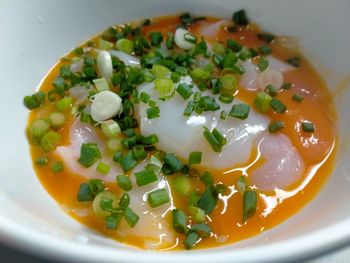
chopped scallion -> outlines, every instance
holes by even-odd
[[[118,151],[123,149],[121,148],[123,148],[121,143],[121,139],[117,138],[110,138],[106,143],[107,148],[112,152]]]
[[[258,52],[263,55],[268,55],[272,53],[272,51],[271,47],[270,47],[266,45],[263,45],[258,48]]]
[[[132,188],[132,184],[130,179],[129,176],[123,175],[117,175],[116,177],[117,185],[122,189],[125,191],[130,191]]]
[[[83,111],[80,114],[80,120],[82,123],[86,123],[90,124],[92,119],[91,114],[87,112]]]
[[[49,122],[52,127],[56,128],[64,124],[66,119],[64,114],[63,114],[59,112],[52,112],[51,114],[50,112],[49,119],[48,117]]]
[[[40,166],[44,166],[48,164],[48,158],[47,156],[44,156],[40,157],[35,160],[35,164],[39,165]]]
[[[149,169],[146,169],[135,173],[136,182],[138,186],[143,186],[154,182],[158,180],[157,177],[157,176],[153,170]]]
[[[225,184],[221,183],[219,183],[215,185],[215,189],[218,194],[222,194],[223,195],[227,192],[228,188]]]
[[[301,102],[303,101],[304,97],[298,94],[294,94],[292,97],[293,100],[300,103]]]
[[[210,172],[208,171],[206,171],[201,175],[200,180],[206,185],[213,185],[214,181],[214,179]]]
[[[308,121],[304,121],[303,123],[302,121],[302,127],[304,132],[313,133],[315,131],[315,127],[313,123]]]
[[[278,92],[277,86],[276,88],[274,85],[269,84],[269,85],[266,86],[265,91],[272,97],[273,97],[277,96]]]
[[[62,138],[62,136],[58,133],[51,131],[48,132],[42,136],[41,141],[40,143],[42,148],[47,152],[55,149],[61,140]]]
[[[209,214],[213,211],[217,204],[218,198],[217,194],[213,186],[207,185],[205,190],[204,192],[198,201],[197,206],[202,209],[207,213],[205,214]]]
[[[191,179],[187,176],[183,175],[175,178],[173,186],[175,191],[176,192],[180,194],[182,196],[189,196],[192,190]]]
[[[174,90],[174,84],[172,80],[167,78],[159,78],[154,81],[154,88],[158,93],[160,96],[160,98],[166,98],[172,95]]]
[[[101,158],[101,153],[96,143],[83,143],[81,147],[80,153],[80,157],[78,160],[79,163],[83,166],[87,168],[92,166],[97,160]]]
[[[105,220],[107,230],[108,229],[109,229],[113,230],[117,228],[121,219],[122,219],[122,214],[114,214],[116,215],[107,216]]]
[[[140,99],[142,102],[147,104],[148,103],[150,99],[150,95],[145,92],[141,92],[140,95]]]
[[[193,190],[190,194],[188,198],[188,203],[191,207],[191,205],[193,206],[197,206],[198,200],[199,202],[200,196],[198,194],[198,190]]]
[[[236,184],[238,191],[242,193],[242,195],[247,187],[247,184],[244,176],[242,176],[238,178],[236,182]]]
[[[30,96],[25,96],[23,100],[23,103],[26,108],[30,110],[32,110],[39,107],[44,104],[46,96],[44,92],[40,91]]]
[[[205,211],[200,208],[197,207],[193,205],[190,205],[189,208],[188,208],[191,215],[191,219],[196,223],[203,223],[205,220],[206,214],[205,216]]]
[[[299,57],[294,56],[296,57],[291,57],[286,60],[286,62],[293,66],[298,68],[300,66],[300,62],[301,58]]]
[[[170,32],[167,33],[166,45],[169,50],[174,49],[175,45],[174,37],[174,33]]]
[[[232,106],[230,113],[229,111],[229,116],[237,118],[242,120],[247,119],[249,115],[250,107],[249,105],[242,103],[238,103],[240,104],[236,104]]]
[[[261,72],[267,69],[269,64],[269,61],[267,59],[261,58],[258,63],[258,67]]]
[[[173,174],[173,172],[177,172],[181,171],[184,165],[183,164],[176,156],[175,154],[171,153],[166,153],[163,159],[164,163],[163,168],[165,167],[169,169]]]
[[[179,209],[176,209],[172,210],[172,223],[174,230],[178,233],[186,233],[187,231],[187,217],[183,211]]]
[[[129,151],[127,154],[119,159],[119,163],[122,168],[124,172],[126,172],[130,170],[136,166],[137,165],[137,161],[133,156],[132,151]]]
[[[101,122],[101,126],[100,126],[103,133],[107,138],[110,138],[115,136],[121,133],[121,129],[119,125],[116,121],[112,120],[109,120]]]
[[[162,32],[151,32],[149,35],[149,37],[151,41],[151,45],[153,46],[157,46],[163,41],[163,37],[161,33]]]
[[[143,141],[142,141],[144,145],[153,145],[157,143],[158,142],[158,138],[157,135],[153,134],[148,136],[147,136],[143,138]]]
[[[119,202],[119,207],[123,210],[124,210],[129,206],[130,202],[130,198],[129,194],[125,193],[124,193],[120,199]]]
[[[270,124],[268,128],[271,133],[274,133],[280,130],[285,127],[285,125],[283,121],[277,121],[273,122]]]
[[[225,94],[220,94],[219,98],[219,102],[220,101],[225,104],[229,104],[234,100],[234,96]]]
[[[203,152],[191,152],[189,156],[188,163],[188,165],[199,164],[201,163],[202,153]]]
[[[199,235],[195,232],[188,232],[184,241],[184,245],[186,249],[190,249],[196,245],[200,239]]]
[[[266,93],[262,91],[255,96],[254,103],[257,109],[262,113],[267,113],[271,107],[270,104],[271,100],[272,100],[271,96]]]
[[[98,79],[94,79],[93,82],[95,84],[96,88],[99,92],[109,90],[109,85],[106,79],[104,78],[100,78]]]
[[[189,101],[188,104],[187,104],[183,114],[185,116],[190,116],[194,110],[196,103],[193,101]]]
[[[100,40],[99,38],[98,47],[99,49],[104,50],[109,50],[113,47],[113,43],[112,43],[101,38]]]
[[[275,41],[276,36],[270,33],[258,33],[257,36],[259,39],[265,41],[267,43],[271,43],[274,39]]]
[[[177,88],[176,90],[181,96],[184,100],[187,100],[193,93],[192,89],[189,85],[185,83],[181,83]]]
[[[221,120],[226,120],[227,118],[228,113],[224,110],[222,112],[221,110],[220,117]]]
[[[242,45],[237,42],[233,39],[228,39],[227,42],[227,47],[232,50],[232,51],[236,53],[241,51],[243,47]]]
[[[244,222],[255,214],[257,205],[257,195],[256,191],[246,191],[248,190],[244,191],[243,200],[243,217],[242,221]]]
[[[196,68],[190,72],[190,74],[193,80],[196,81],[204,81],[210,78],[210,73],[207,71],[203,69],[198,67],[199,68]]]
[[[95,197],[97,195],[103,191],[105,187],[101,179],[91,179],[90,181],[83,183],[80,186],[79,191],[77,195],[77,200],[80,201],[92,201]]]
[[[162,65],[154,64],[152,67],[151,72],[158,78],[162,78],[166,77],[170,74],[170,70],[166,67]]]
[[[102,162],[99,162],[97,166],[96,167],[96,171],[102,174],[107,175],[109,173],[110,169],[110,165],[106,164]]]
[[[116,48],[121,51],[126,53],[131,54],[134,50],[134,44],[131,40],[123,38],[121,39],[119,39],[116,43]]]
[[[282,87],[281,88],[281,89],[286,90],[288,90],[293,86],[292,83],[283,83]]]
[[[215,53],[222,55],[224,55],[226,49],[224,44],[216,42],[215,42],[212,48],[212,51]]]
[[[139,221],[139,217],[131,208],[127,207],[124,211],[124,217],[126,221],[130,227],[134,227],[137,223]]]
[[[204,130],[203,134],[206,139],[212,148],[215,152],[221,152],[222,148],[222,147],[220,143],[212,133],[205,127],[204,126]]]
[[[191,227],[190,231],[194,231],[195,232],[202,238],[206,238],[210,237],[210,235],[212,231],[210,227],[207,224],[201,223],[197,224],[196,224]]]
[[[249,21],[246,14],[245,10],[241,9],[243,10],[240,10],[234,13],[232,17],[233,22],[237,25],[240,25],[245,26],[249,24]]]
[[[279,100],[275,98],[271,98],[273,99],[270,102],[270,106],[272,107],[274,111],[281,114],[285,112],[287,109],[287,107]]]
[[[53,173],[57,173],[63,171],[63,169],[64,167],[62,162],[57,162],[55,163],[51,166],[51,168]]]
[[[95,196],[94,195],[91,191],[89,185],[89,183],[82,183],[80,186],[79,191],[77,195],[77,200],[80,202],[87,201],[91,201],[93,200]]]
[[[224,146],[225,145],[227,141],[225,137],[221,134],[217,128],[214,128],[212,131],[212,133],[215,137],[221,146]]]
[[[32,122],[29,127],[29,131],[33,138],[35,140],[39,142],[44,135],[49,132],[50,125],[47,122],[47,121],[40,119],[39,119]]]
[[[56,106],[57,110],[62,111],[64,111],[70,109],[73,105],[73,99],[70,97],[66,97],[64,98],[63,98],[56,102]]]
[[[148,194],[148,198],[147,199],[150,206],[154,208],[169,202],[170,201],[169,194],[165,188],[161,188],[153,191]]]
[[[144,148],[144,146],[140,145],[135,145],[132,150],[133,154],[133,155],[135,159],[140,161],[145,159],[147,156],[147,154]]]
[[[147,118],[150,119],[152,119],[160,117],[160,108],[158,107],[153,107],[149,108],[146,110],[147,114]]]

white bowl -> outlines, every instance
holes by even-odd
[[[125,1],[71,0],[49,1],[41,0],[29,1],[2,1],[0,12],[0,29],[1,34],[0,49],[1,94],[0,109],[1,122],[0,137],[2,141],[0,155],[1,172],[0,191],[0,238],[2,242],[53,258],[84,261],[157,262],[186,262],[277,261],[286,260],[293,261],[313,257],[350,243],[350,185],[349,138],[350,120],[347,107],[350,103],[349,77],[350,65],[350,27],[350,2],[346,0],[333,1],[323,0],[267,0],[263,1],[255,0],[218,1],[208,0],[165,1],[161,0],[143,1],[131,0]],[[340,130],[339,151],[335,170],[327,184],[317,197],[300,212],[282,224],[253,238],[234,244],[213,249],[176,252],[148,252],[125,246],[93,232],[71,219],[46,192],[33,172],[24,131],[28,114],[22,104],[23,96],[32,93],[47,71],[61,56],[88,37],[101,31],[111,25],[142,17],[149,17],[177,12],[186,11],[198,14],[210,14],[229,18],[237,8],[245,8],[251,18],[258,22],[262,27],[278,34],[287,34],[300,37],[304,52],[319,70],[328,83],[332,93],[336,94],[335,98],[339,115]]]

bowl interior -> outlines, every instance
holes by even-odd
[[[36,0],[30,1],[4,1],[0,13],[0,32],[2,32],[0,70],[2,74],[2,101],[0,105],[0,115],[3,122],[0,136],[3,141],[0,153],[1,172],[0,197],[0,206],[2,210],[0,217],[0,237],[3,241],[18,244],[27,249],[34,249],[38,252],[88,260],[102,259],[107,260],[134,261],[138,259],[145,261],[176,261],[180,259],[195,261],[212,258],[216,261],[230,261],[236,258],[251,260],[276,260],[286,258],[306,258],[341,245],[350,239],[350,207],[348,203],[350,196],[350,164],[347,160],[350,153],[349,140],[350,119],[347,114],[350,101],[350,54],[347,50],[350,42],[349,17],[347,13],[350,6],[348,1],[311,0],[307,1],[269,0],[262,1],[256,0],[218,1],[202,0],[182,1],[142,0],[114,1],[110,0],[102,1],[65,0],[53,1]],[[248,11],[249,17],[257,22],[265,29],[277,34],[299,36],[304,52],[322,74],[334,96],[338,110],[340,130],[339,149],[335,170],[327,184],[317,197],[299,213],[282,224],[256,237],[229,246],[203,251],[195,251],[191,254],[180,252],[174,254],[162,253],[151,253],[146,258],[144,252],[115,242],[85,228],[66,215],[43,188],[33,172],[24,131],[28,114],[22,104],[22,98],[26,95],[32,93],[48,70],[61,56],[92,35],[100,32],[108,26],[138,18],[155,16],[185,11],[203,15],[208,14],[230,18],[233,11],[243,7]]]

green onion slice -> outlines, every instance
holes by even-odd
[[[135,173],[136,182],[138,186],[143,186],[154,182],[157,181],[157,176],[153,170],[149,169],[146,169]]]
[[[187,217],[183,211],[179,209],[176,209],[172,210],[172,223],[174,230],[178,233],[186,233],[187,231]]]
[[[247,119],[249,115],[250,107],[249,105],[243,103],[239,103],[234,105],[233,106],[230,112],[229,111],[229,116],[237,118],[242,120]]]
[[[250,218],[255,214],[257,205],[257,195],[256,191],[251,191],[246,190],[245,192],[244,190],[243,201],[243,222]]]
[[[148,198],[147,199],[150,206],[154,208],[169,202],[170,200],[169,194],[165,188],[161,188],[163,189],[158,189],[153,191],[148,194]]]

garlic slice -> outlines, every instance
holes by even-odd
[[[109,91],[103,91],[96,94],[91,98],[92,102],[91,107],[91,115],[94,121],[100,122],[114,117],[122,111],[122,100],[116,93]]]

